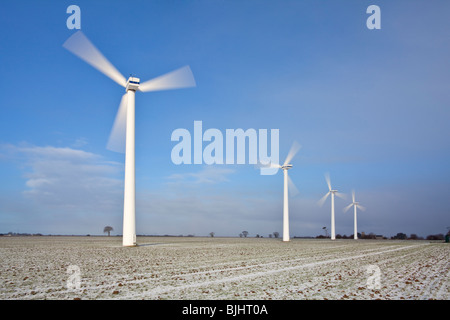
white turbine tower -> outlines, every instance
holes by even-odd
[[[126,93],[123,95],[109,139],[107,146],[109,150],[120,152],[125,151],[125,170],[123,228],[123,246],[136,246],[135,212],[135,91],[145,92],[192,87],[196,85],[190,67],[186,66],[140,84],[140,78],[130,77],[127,81],[123,76],[102,54],[88,39],[80,30],[69,38],[62,46],[101,72],[126,89]]]
[[[267,167],[277,168],[281,168],[283,170],[284,178],[284,183],[283,206],[283,241],[290,241],[289,226],[289,210],[288,199],[289,195],[294,196],[299,193],[299,192],[295,185],[292,181],[288,174],[288,170],[293,167],[290,162],[301,147],[295,140],[288,154],[283,165],[277,164],[271,164]]]
[[[358,239],[357,234],[357,208],[361,209],[363,211],[366,209],[358,203],[360,202],[356,202],[355,197],[355,192],[353,189],[352,194],[352,203],[343,209],[344,212],[348,211],[351,207],[352,205],[354,208],[354,238],[355,240]]]
[[[322,197],[318,202],[318,203],[321,207],[325,201],[330,194],[331,194],[331,239],[335,241],[335,218],[334,201],[334,197],[335,195],[344,199],[345,199],[345,195],[341,193],[340,193],[336,190],[332,189],[329,174],[327,173],[326,172],[325,177],[329,190],[329,192]]]

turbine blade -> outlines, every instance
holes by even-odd
[[[331,186],[330,177],[329,173],[325,173],[325,178],[330,192],[332,190]]]
[[[326,193],[318,202],[318,205],[321,206],[322,206],[325,201],[329,195],[331,193],[330,192]]]
[[[335,195],[343,199],[346,199],[346,195],[343,193],[335,192]]]
[[[65,41],[63,47],[89,64],[107,76],[120,85],[124,87],[126,86],[126,79],[103,55],[90,41],[82,32],[83,31],[78,31]]]
[[[343,209],[344,212],[346,212],[350,209],[353,204],[352,202],[351,204],[350,204]]]
[[[180,88],[195,87],[196,85],[192,72],[189,66],[185,66],[181,68],[168,73],[140,84],[138,89],[143,92],[176,89]]]
[[[299,194],[299,191],[290,177],[288,175],[288,181],[289,195],[292,197],[294,197]]]
[[[294,141],[289,152],[283,165],[285,165],[289,164],[292,159],[299,150],[301,147],[301,145],[296,141]]]
[[[352,201],[353,203],[356,202],[355,199],[355,192],[356,191],[352,190]]]
[[[357,207],[357,208],[362,210],[363,211],[367,210],[366,209],[366,208],[358,204]]]
[[[121,100],[120,105],[118,111],[116,115],[115,121],[108,140],[107,149],[113,151],[121,153],[125,153],[126,132],[127,112],[127,94],[124,94]]]

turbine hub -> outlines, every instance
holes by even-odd
[[[133,77],[129,77],[129,78],[126,85],[126,91],[131,90],[135,91],[139,88],[140,80],[139,78]]]
[[[293,167],[292,164],[286,164],[288,165],[283,165],[281,168],[284,170],[288,170],[292,168]]]

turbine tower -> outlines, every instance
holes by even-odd
[[[355,197],[355,192],[353,189],[352,194],[352,203],[343,209],[344,212],[348,211],[351,207],[352,205],[354,208],[354,239],[356,240],[358,239],[357,234],[357,208],[362,209],[360,210],[365,211],[365,207],[359,205],[359,202],[356,202]]]
[[[290,178],[289,178],[288,174],[288,170],[292,168],[292,164],[287,164],[280,167],[283,169],[284,181],[284,185],[283,206],[283,241],[290,241],[289,224],[289,216],[288,195],[288,186]]]
[[[126,93],[123,95],[109,139],[107,149],[118,152],[123,152],[125,147],[125,167],[124,190],[123,233],[123,246],[136,246],[135,199],[135,95],[136,91],[147,92],[192,87],[196,86],[195,81],[189,66],[184,67],[142,83],[139,78],[131,77],[127,80],[123,76],[103,55],[80,30],[71,36],[63,45],[63,47],[89,64],[120,85],[125,88]]]
[[[301,147],[295,140],[288,154],[283,165],[276,164],[272,164],[264,167],[280,168],[283,170],[284,180],[283,208],[283,241],[290,241],[289,224],[289,205],[288,201],[289,195],[294,196],[299,193],[297,188],[288,175],[288,170],[294,167],[289,163]]]
[[[329,192],[324,195],[318,202],[318,203],[321,207],[325,201],[330,194],[331,194],[331,240],[335,240],[335,218],[334,201],[334,197],[335,195],[344,199],[345,199],[345,195],[341,193],[340,193],[336,190],[332,189],[329,174],[327,173],[326,172],[325,177],[329,190]]]

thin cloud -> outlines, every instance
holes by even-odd
[[[67,147],[61,148],[49,146],[44,147],[38,146],[20,146],[8,145],[1,148],[4,154],[15,160],[20,159],[20,165],[24,170],[25,185],[27,189],[22,192],[24,200],[28,200],[39,210],[50,210],[58,214],[71,214],[79,212],[85,212],[96,213],[109,212],[119,206],[122,199],[122,167],[116,163],[107,162],[99,155],[81,150],[77,150]]]
[[[235,170],[226,168],[220,168],[212,166],[206,166],[201,171],[193,173],[173,174],[167,178],[171,184],[182,184],[186,183],[201,184],[207,183],[208,184],[212,184],[229,181],[228,176],[231,174],[235,173]]]
[[[82,138],[77,138],[73,144],[72,143],[71,147],[76,148],[80,148],[88,144],[88,142],[86,138],[80,137]]]

